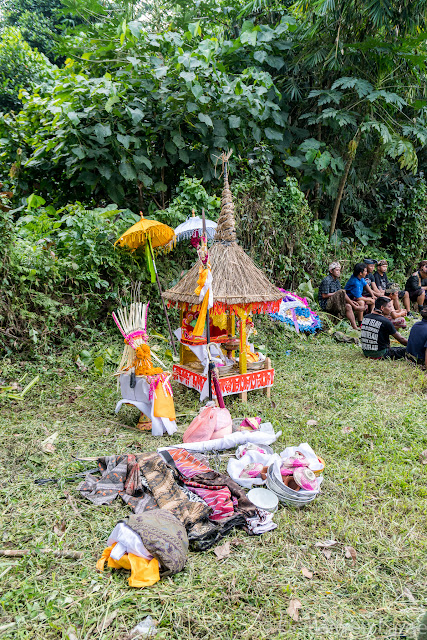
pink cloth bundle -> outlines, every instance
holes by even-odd
[[[245,430],[258,430],[261,423],[261,418],[259,417],[245,417],[243,421],[241,422],[240,426],[240,430],[244,429]]]
[[[295,469],[300,468],[307,468],[309,465],[309,463],[305,456],[299,452],[296,452],[295,455],[284,459],[281,464],[281,475],[284,476],[292,475]]]
[[[243,449],[240,454],[240,457],[243,457],[248,451],[256,451],[261,454],[265,455],[265,450],[260,448],[255,445],[249,445]],[[236,455],[236,457],[239,457],[237,454]]]
[[[244,468],[240,474],[241,479],[242,478],[253,478],[260,477],[262,471],[264,467],[265,466],[261,463],[252,463],[248,465],[248,466]]]
[[[201,442],[213,439],[222,438],[232,433],[232,421],[230,413],[227,409],[214,406],[210,407],[206,406],[201,409],[198,415],[191,423],[183,435],[183,443],[197,442]]]

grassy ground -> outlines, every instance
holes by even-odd
[[[336,344],[326,335],[305,341],[290,338],[272,326],[265,335],[277,372],[271,402],[258,392],[249,394],[248,415],[260,414],[284,432],[274,447],[279,453],[286,445],[308,441],[327,462],[322,496],[309,507],[297,512],[282,507],[275,517],[279,528],[258,538],[237,531],[229,537],[236,540],[230,556],[219,563],[212,551],[190,554],[185,571],[144,590],[130,589],[124,572],[98,574],[94,566],[116,521],[129,512],[120,500],[98,509],[77,494],[76,484],[35,486],[35,478],[61,476],[83,469],[70,455],[92,456],[153,449],[164,443],[181,441],[179,436],[158,441],[129,427],[137,422],[137,412],[127,407],[115,417],[116,387],[110,377],[80,372],[67,354],[58,359],[51,356],[38,365],[3,361],[1,377],[13,381],[25,371],[41,373],[41,380],[24,403],[2,404],[0,426],[0,532],[2,548],[52,547],[84,551],[81,561],[34,555],[20,559],[0,558],[0,634],[2,639],[124,640],[130,629],[149,613],[159,622],[157,639],[252,640],[276,638],[319,639],[416,637],[416,627],[427,604],[426,558],[427,468],[419,463],[419,454],[427,448],[425,374],[405,363],[367,362],[354,345]],[[180,388],[175,393],[181,433],[198,406],[196,393]],[[56,452],[42,454],[39,443],[57,430]],[[294,623],[286,612],[291,599],[301,600],[300,620]],[[337,541],[328,559],[315,542],[332,538]],[[225,400],[234,418],[243,414],[243,407],[236,399]],[[357,553],[357,560],[346,559],[344,546],[353,546]],[[314,574],[311,580],[302,575],[303,566]],[[317,420],[317,426],[307,426],[307,420]],[[74,509],[65,494],[69,490]]]

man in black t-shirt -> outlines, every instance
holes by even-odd
[[[377,261],[372,259],[364,259],[364,264],[366,264],[367,268],[367,273],[364,277],[370,287],[372,288],[372,284],[374,281],[374,272],[375,266],[377,263]]]
[[[394,359],[405,358],[406,349],[403,347],[390,347],[390,335],[403,345],[407,346],[407,339],[399,334],[389,318],[385,317],[385,314],[390,315],[393,309],[391,298],[381,296],[376,299],[374,311],[364,317],[361,328],[361,344],[364,355],[369,358],[380,359],[390,358]]]
[[[427,260],[422,260],[419,264],[418,270],[409,277],[405,286],[406,291],[408,291],[411,302],[418,302],[419,311],[423,306],[426,298],[427,282]]]
[[[389,281],[387,275],[388,265],[386,260],[380,260],[377,264],[376,272],[373,275],[374,281],[371,286],[376,296],[386,296],[391,298],[395,310],[392,315],[393,319],[406,316],[413,317],[413,315],[410,311],[410,299],[408,291],[400,290],[398,286]],[[400,301],[401,299],[405,308],[405,311],[401,310]]]

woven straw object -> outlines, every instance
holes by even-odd
[[[261,312],[270,311],[279,306],[283,296],[282,292],[272,284],[252,260],[236,242],[236,228],[234,214],[234,206],[227,176],[227,162],[230,154],[223,154],[224,172],[224,185],[221,202],[221,211],[216,232],[213,243],[209,250],[209,258],[213,281],[212,285],[214,304],[214,312],[223,311],[227,308],[253,305],[252,312]],[[173,304],[180,302],[199,304],[198,296],[194,293],[197,286],[197,281],[199,274],[199,261],[192,268],[175,286],[163,293],[163,297]]]

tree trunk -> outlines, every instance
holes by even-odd
[[[321,186],[319,182],[316,182],[314,189],[314,198],[312,208],[314,220],[318,220],[319,216],[318,214],[319,210],[320,201],[322,196],[321,191]],[[317,125],[317,139],[320,143],[322,140],[322,125],[320,120]],[[317,113],[320,114],[322,109],[318,106]],[[328,84],[329,86],[330,88],[330,81]]]
[[[349,142],[348,149],[348,158],[345,166],[344,173],[340,181],[338,190],[332,214],[329,238],[330,241],[335,231],[336,223],[339,209],[346,184],[349,172],[356,153],[361,136],[361,131],[358,129],[353,139]]]

